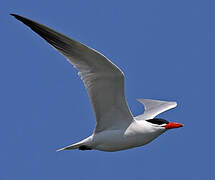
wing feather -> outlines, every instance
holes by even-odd
[[[170,102],[157,100],[147,99],[138,99],[136,100],[140,102],[140,103],[144,105],[145,110],[143,114],[136,117],[135,118],[135,119],[142,120],[152,119],[158,115],[159,114],[168,110],[176,107],[177,105],[177,103],[175,102]]]
[[[31,28],[35,32],[66,57],[73,66],[78,69],[79,73],[78,73],[83,81],[92,105],[97,124],[96,125],[95,132],[99,132],[106,129],[115,129],[127,126],[133,121],[133,117],[127,104],[124,94],[124,75],[122,71],[115,65],[104,56],[95,50],[92,49],[51,29],[50,28],[31,20],[15,14],[10,14]]]

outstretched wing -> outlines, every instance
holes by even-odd
[[[99,132],[106,129],[115,129],[125,127],[129,125],[133,121],[133,117],[127,105],[124,94],[124,76],[122,71],[104,56],[96,51],[84,45],[61,34],[45,26],[33,21],[15,14],[10,14],[31,28],[35,32],[38,34],[56,49],[65,56],[74,67],[78,69],[79,73],[84,84],[91,102],[96,119],[96,125],[95,132]]]
[[[143,114],[136,117],[135,118],[135,119],[142,120],[153,119],[155,117],[159,114],[168,110],[176,107],[177,105],[177,103],[175,102],[170,102],[157,100],[145,99],[138,99],[136,100],[140,102],[140,103],[144,105],[145,110]]]

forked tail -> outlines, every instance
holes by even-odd
[[[64,150],[69,150],[78,149],[80,147],[82,143],[80,142],[73,144],[59,149],[55,151],[57,151],[58,152]]]
[[[91,141],[91,136],[77,143],[64,147],[57,150],[57,152],[64,150],[72,150],[76,149],[83,150],[89,150],[93,149],[89,146],[89,142]]]

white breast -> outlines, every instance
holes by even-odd
[[[127,129],[121,130],[111,130],[103,131],[100,133],[94,135],[93,138],[91,146],[95,149],[103,151],[116,151],[123,150],[135,147],[142,146],[150,142],[157,137],[162,134],[166,130],[159,130],[159,131],[151,126],[145,121],[134,121]]]

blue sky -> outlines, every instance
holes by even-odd
[[[162,0],[142,1],[130,1],[116,0],[103,1],[97,0],[63,1],[45,1],[41,0],[33,1],[22,0],[18,1],[7,0],[1,3],[0,10],[1,31],[0,92],[0,117],[1,121],[0,132],[1,141],[0,166],[0,179],[4,180],[19,179],[25,180],[52,179],[75,179],[79,180],[92,179],[144,179],[148,180],[155,179],[214,179],[214,129],[215,125],[214,112],[215,88],[214,84],[215,34],[215,20],[214,1],[183,0],[179,1]],[[178,108],[160,115],[160,117],[185,124],[185,127],[167,132],[151,143],[146,146],[124,151],[111,153],[95,151],[71,151],[56,153],[56,149],[80,140],[90,135],[93,130],[95,122],[89,101],[83,85],[77,74],[76,70],[59,54],[37,35],[28,28],[9,15],[9,13],[16,13],[45,24],[101,52],[124,71],[126,78],[126,96],[130,107],[134,115],[142,114],[143,108],[135,99],[140,98],[147,98],[178,101]]]

